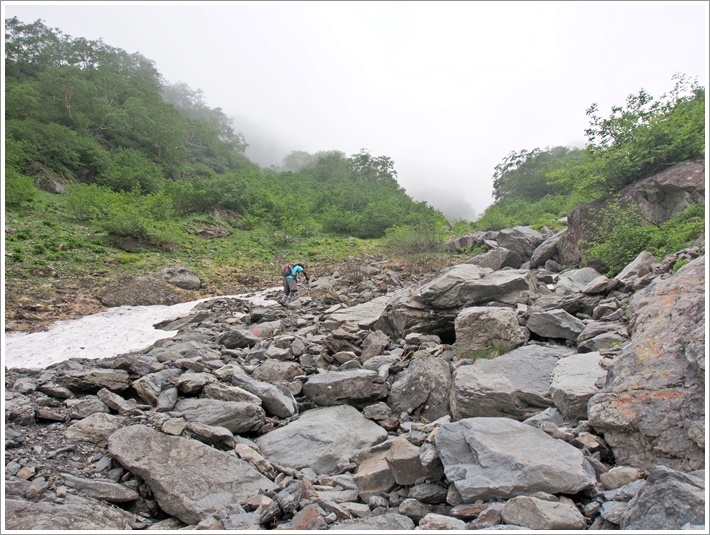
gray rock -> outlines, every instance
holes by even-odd
[[[413,360],[410,365],[396,376],[388,397],[388,404],[394,413],[398,415],[403,412],[417,414],[423,419],[430,422],[449,414],[449,394],[452,384],[451,371],[448,363],[440,358],[432,356],[423,356]]]
[[[549,501],[530,496],[520,496],[513,498],[506,503],[502,511],[502,517],[505,523],[526,527],[536,530],[581,530],[586,529],[586,521],[580,512],[570,500],[560,501]]]
[[[555,292],[559,294],[564,294],[579,293],[593,281],[602,275],[592,267],[586,267],[578,269],[574,269],[561,273],[556,284]]]
[[[523,261],[518,253],[502,247],[497,247],[483,254],[472,257],[464,263],[471,264],[496,271],[506,267],[516,269],[520,268]]]
[[[264,411],[270,414],[283,418],[288,418],[298,414],[298,405],[292,393],[288,388],[281,385],[273,385],[269,383],[256,380],[243,373],[235,373],[232,377],[232,383],[236,386],[256,396],[261,400]]]
[[[233,454],[226,453],[193,440],[166,435],[149,427],[137,425],[123,428],[112,435],[109,441],[109,452],[116,461],[141,478],[151,490],[155,499],[163,511],[178,518],[187,524],[196,524],[207,515],[214,512],[220,507],[238,503],[259,493],[273,489],[275,485],[255,469],[251,464],[239,459]]]
[[[599,391],[598,383],[606,379],[607,371],[601,366],[602,356],[597,352],[571,355],[560,359],[554,370],[550,387],[550,393],[555,405],[566,418],[573,419],[587,419],[587,403],[592,396]]]
[[[223,427],[236,434],[257,430],[263,426],[265,422],[264,410],[260,407],[251,403],[223,401],[204,398],[185,398],[179,400],[173,409],[182,413],[187,421],[200,423],[213,426]]]
[[[705,260],[703,255],[682,267],[671,277],[657,279],[647,287],[637,292],[628,303],[633,328],[631,339],[614,359],[609,370],[610,378],[604,389],[589,400],[589,424],[602,434],[612,449],[617,463],[647,469],[660,464],[676,469],[695,469],[704,467],[705,431]]]
[[[330,319],[338,323],[351,323],[357,325],[361,328],[371,328],[380,317],[385,309],[390,300],[390,296],[381,296],[367,302],[344,309],[339,310],[330,315]]]
[[[478,499],[486,500],[511,497],[538,492],[573,494],[593,486],[596,482],[596,477],[579,450],[565,442],[553,439],[540,430],[508,418],[470,418],[442,425],[435,440],[447,478],[453,483],[465,503],[472,503]]]
[[[525,344],[529,338],[529,331],[520,325],[516,313],[512,308],[504,307],[484,307],[478,306],[463,309],[456,317],[454,324],[456,336],[456,350],[458,355],[464,356],[486,351],[492,348],[499,348],[506,352]]]
[[[632,501],[620,520],[620,527],[624,530],[675,530],[680,529],[686,524],[704,525],[706,521],[705,516],[705,482],[703,478],[676,471],[663,466],[657,466],[652,470],[643,487],[636,498]]]
[[[28,533],[43,530],[54,532],[67,530],[75,533],[82,530],[125,530],[127,525],[133,522],[135,518],[134,514],[97,500],[68,495],[66,503],[57,503],[46,501],[30,501],[11,499],[4,499],[5,528],[9,530],[28,530]]]
[[[320,406],[328,406],[344,404],[366,404],[387,397],[388,387],[383,378],[373,371],[358,369],[353,370],[326,372],[310,376],[303,386],[303,392],[311,400]]]
[[[331,525],[329,529],[336,530],[351,531],[372,530],[381,531],[394,530],[398,531],[405,530],[412,530],[415,528],[414,523],[409,517],[396,513],[384,513],[384,514],[367,518],[342,521]]]
[[[451,411],[454,419],[473,417],[505,416],[521,420],[528,418],[553,404],[550,392],[550,383],[554,369],[561,357],[569,354],[570,350],[560,346],[526,345],[493,359],[478,359],[473,364],[460,366],[454,372],[451,393]]]
[[[257,438],[256,442],[263,456],[271,462],[297,469],[309,467],[321,474],[333,474],[350,462],[350,458],[359,451],[369,448],[385,440],[387,433],[384,429],[367,419],[356,409],[348,405],[330,407],[310,410],[301,414],[297,420]]]
[[[69,426],[65,432],[65,437],[70,440],[85,441],[94,443],[100,446],[105,446],[110,435],[120,428],[123,424],[123,419],[122,417],[101,413],[95,413]]]
[[[573,316],[563,309],[557,309],[553,310],[546,310],[533,312],[528,319],[525,326],[532,332],[542,337],[554,339],[562,339],[575,341],[584,329],[584,322]]]
[[[79,477],[66,473],[61,473],[62,476],[69,486],[73,487],[81,494],[88,497],[106,501],[112,503],[121,503],[133,501],[139,498],[139,494],[134,490],[110,480],[100,479],[88,479]]]

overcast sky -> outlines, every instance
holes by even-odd
[[[206,103],[235,118],[234,130],[243,132],[250,146],[246,154],[261,165],[279,164],[290,151],[340,150],[349,156],[366,147],[373,156],[387,155],[394,160],[399,182],[416,200],[425,200],[454,217],[475,218],[491,203],[493,169],[509,152],[539,147],[583,145],[587,108],[596,101],[604,117],[642,87],[657,97],[673,88],[672,75],[683,72],[706,86],[708,58],[708,2],[472,2],[468,1],[322,2],[6,2],[2,4],[4,18],[16,17],[28,23],[39,19],[73,37],[103,40],[106,44],[148,57],[168,83],[183,82],[194,90],[202,89]]]

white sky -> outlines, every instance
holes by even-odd
[[[339,150],[351,155],[366,147],[374,156],[385,155],[393,158],[400,183],[416,200],[425,200],[457,217],[475,218],[491,203],[493,169],[510,151],[560,145],[583,145],[587,108],[596,101],[605,117],[613,105],[624,105],[627,96],[644,88],[656,97],[672,89],[674,73],[684,73],[706,86],[708,59],[708,2],[473,2],[469,1],[323,2],[4,2],[2,6],[4,18],[15,16],[27,23],[39,19],[73,37],[102,40],[107,44],[151,59],[168,83],[185,82],[192,90],[202,89],[207,105],[223,109],[251,145],[246,154],[262,165],[279,164],[290,151]]]

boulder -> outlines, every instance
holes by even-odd
[[[522,420],[554,405],[550,394],[550,383],[555,368],[560,358],[570,354],[571,350],[562,346],[544,345],[527,345],[492,359],[477,359],[473,364],[460,366],[453,372],[453,387],[450,392],[451,410],[454,419],[501,416]]]
[[[479,353],[484,353],[492,349],[505,352],[509,351],[526,343],[530,337],[527,329],[520,326],[516,313],[512,308],[504,307],[489,307],[477,306],[463,309],[456,317],[454,322],[456,338],[456,351],[459,356],[469,356]]]
[[[469,418],[442,425],[437,434],[435,440],[447,479],[451,481],[465,503],[473,503],[477,500],[506,499],[516,496],[545,492],[552,494],[573,494],[592,487],[596,482],[594,471],[586,462],[581,451],[565,442],[554,439],[534,427],[506,418]]]
[[[393,412],[397,415],[403,412],[413,415],[418,415],[422,420],[431,422],[449,414],[449,394],[452,384],[451,371],[448,363],[440,358],[432,356],[421,356],[413,360],[408,367],[396,375],[388,396],[388,403]]]
[[[297,469],[309,467],[321,474],[333,474],[349,463],[352,456],[359,452],[385,440],[388,434],[383,428],[367,419],[356,408],[347,405],[329,407],[309,410],[302,413],[298,419],[257,438],[256,442],[263,456],[271,462]]]
[[[587,419],[587,403],[592,396],[600,390],[606,380],[607,372],[601,365],[602,357],[598,352],[571,355],[560,359],[554,370],[550,387],[550,393],[555,405],[566,418],[573,419]]]
[[[701,256],[682,267],[674,275],[667,278],[657,278],[647,287],[635,293],[629,301],[628,312],[631,318],[631,339],[614,359],[609,370],[609,383],[589,400],[589,424],[602,434],[612,449],[617,463],[648,469],[659,464],[675,469],[691,470],[705,467],[705,258]]]
[[[237,458],[233,453],[223,452],[194,440],[171,436],[142,425],[134,425],[117,430],[109,439],[109,454],[124,467],[140,477],[151,490],[155,499],[163,511],[178,518],[187,524],[196,524],[219,508],[238,504],[257,494],[274,489],[274,484],[249,463]]]

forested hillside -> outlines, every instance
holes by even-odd
[[[154,62],[138,53],[131,54],[102,42],[72,37],[39,21],[27,24],[14,18],[5,21],[5,241],[6,284],[8,293],[25,297],[35,312],[56,301],[58,291],[69,302],[119,274],[144,273],[174,262],[186,265],[209,281],[211,292],[228,292],[245,285],[272,284],[268,277],[283,260],[307,261],[320,265],[368,253],[405,255],[414,267],[429,269],[452,261],[440,254],[442,243],[452,235],[525,225],[556,230],[563,227],[562,218],[578,205],[616,194],[625,186],[679,162],[705,158],[705,89],[685,75],[675,75],[673,89],[657,98],[642,89],[604,117],[594,103],[589,108],[586,148],[554,147],[514,150],[491,172],[495,200],[479,220],[450,222],[427,202],[415,202],[398,183],[394,160],[385,155],[373,155],[366,148],[351,156],[334,149],[316,153],[292,152],[279,168],[260,168],[244,155],[249,142],[220,108],[209,108],[199,90],[164,80]],[[594,243],[585,244],[585,262],[596,256],[613,271],[621,260],[611,260],[608,251],[623,250],[633,256],[645,248],[660,256],[704,233],[704,207],[694,206],[666,225],[648,225],[628,207],[623,214],[612,214]]]
[[[382,237],[387,228],[425,220],[433,224],[444,221],[443,215],[425,203],[413,201],[397,183],[394,163],[388,156],[373,156],[366,150],[350,156],[338,151],[326,151],[290,172],[260,169],[243,154],[248,144],[220,108],[208,108],[201,93],[181,83],[171,85],[165,81],[152,61],[137,53],[131,54],[103,43],[69,36],[38,21],[28,25],[14,18],[6,21],[6,96],[7,202],[14,206],[32,194],[25,176],[41,181],[53,180],[70,185],[67,191],[79,219],[99,218],[109,234],[141,238],[146,245],[167,248],[181,241],[162,224],[190,214],[204,214],[221,209],[232,211],[244,229],[267,225],[295,236],[307,236],[323,232],[370,238]],[[125,223],[125,207],[142,215],[130,225]]]

